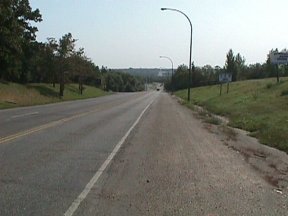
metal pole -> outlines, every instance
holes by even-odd
[[[191,28],[190,41],[190,50],[189,67],[189,76],[188,80],[189,78],[188,85],[188,101],[190,101],[190,94],[191,78],[191,72],[192,56],[192,38],[193,30],[192,23],[188,16],[183,12],[179,10],[171,8],[161,8],[162,11],[167,10],[178,12],[185,16],[189,22]]]
[[[172,68],[171,81],[172,86],[173,84],[173,77],[174,73],[174,69],[173,65],[174,67],[172,59],[166,56],[160,56],[160,58],[164,58],[168,59],[171,63],[172,64]],[[173,92],[173,89],[172,90]]]

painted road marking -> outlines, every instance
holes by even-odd
[[[72,216],[78,208],[81,203],[87,196],[102,174],[107,167],[113,159],[115,155],[116,155],[120,148],[123,144],[132,131],[136,126],[139,122],[146,111],[151,105],[154,101],[153,99],[153,101],[149,103],[141,113],[137,119],[127,132],[121,139],[117,144],[106,160],[104,162],[99,169],[85,187],[84,189],[74,201],[65,213],[64,216]]]
[[[78,118],[85,116],[94,112],[98,111],[98,109],[97,109],[83,113],[78,114],[73,116],[55,121],[33,128],[8,136],[0,138],[0,144],[2,144],[19,138],[23,137],[39,131],[53,127]]]
[[[28,113],[19,115],[15,115],[11,117],[12,119],[17,118],[24,117],[32,115],[36,115],[40,113],[38,112],[31,112],[33,113]]]
[[[0,137],[0,144],[1,144],[18,139],[25,136],[32,134],[36,132],[50,128],[73,120],[90,114],[95,112],[107,109],[107,107],[113,107],[114,104],[115,106],[115,102],[110,102],[106,104],[102,107],[96,107],[98,108],[89,111],[65,118],[58,120],[52,122],[26,130],[4,137]]]

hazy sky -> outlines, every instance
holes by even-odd
[[[288,35],[287,16],[288,0],[282,0],[156,0],[48,0],[29,0],[33,9],[39,8],[44,20],[37,25],[39,30],[37,34],[38,40],[45,41],[49,37],[59,38],[70,31],[77,40],[77,47],[84,47],[86,54],[99,66],[103,65],[109,68],[148,67],[170,67],[171,63],[166,59],[159,59],[160,55],[168,56],[173,59],[175,67],[181,64],[188,64],[189,58],[190,26],[185,17],[179,13],[170,11],[161,11],[160,7],[169,7],[181,10],[189,16],[193,25],[193,44],[192,59],[198,67],[206,64],[224,66],[226,54],[231,47],[235,53],[239,53],[245,57],[247,63],[265,62],[268,51],[274,48],[284,49],[288,47]]]

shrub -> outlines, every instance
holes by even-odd
[[[287,90],[283,90],[281,93],[281,96],[287,96],[288,94],[288,88]]]
[[[269,89],[274,85],[271,83],[267,83],[266,86],[267,89]]]

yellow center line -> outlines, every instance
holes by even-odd
[[[74,119],[82,117],[97,111],[99,111],[99,109],[95,109],[84,113],[77,114],[73,116],[69,117],[54,121],[49,123],[22,131],[15,134],[10,135],[5,137],[0,138],[0,144],[1,144],[17,139],[31,134],[39,131],[44,130],[49,128],[54,127],[67,122],[70,121],[74,120]]]
[[[58,120],[42,125],[32,128],[4,137],[0,137],[0,144],[6,143],[20,138],[34,133],[40,131],[57,126],[59,125],[78,118],[83,117],[90,114],[98,111],[107,110],[107,109],[121,104],[122,103],[124,102],[120,101],[116,101],[118,102],[113,101],[105,104],[102,104],[102,106],[96,108],[86,112],[77,114],[69,117]]]

